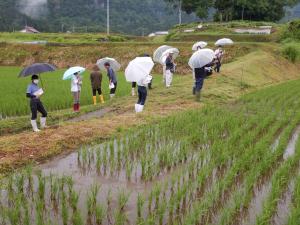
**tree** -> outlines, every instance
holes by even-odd
[[[201,18],[207,18],[208,16],[208,12],[211,7],[213,7],[214,3],[214,0],[182,0],[182,10],[183,10],[189,14],[195,12],[198,17]],[[174,7],[178,7],[179,3],[178,5],[179,0],[165,0],[168,2],[172,4],[173,4]]]
[[[195,12],[199,18],[203,18],[207,17],[209,8],[213,6],[216,10],[215,19],[222,21],[229,21],[234,19],[243,20],[243,19],[254,20],[279,21],[285,14],[285,10],[287,6],[291,7],[300,2],[300,0],[236,0],[207,0],[209,1],[201,0],[182,0],[183,9],[188,13]],[[175,4],[177,0],[165,0],[174,4]]]

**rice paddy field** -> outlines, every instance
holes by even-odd
[[[233,103],[229,103],[221,107],[207,106],[202,109],[193,109],[174,115],[152,124],[134,128],[123,134],[96,145],[81,146],[77,151],[37,166],[28,166],[2,180],[0,196],[0,224],[64,224],[161,224],[256,224],[260,225],[271,224],[299,224],[300,218],[300,139],[300,98],[299,90],[300,80],[266,88],[244,96]]]
[[[23,69],[20,67],[0,67],[1,74],[0,76],[2,88],[0,92],[2,97],[0,100],[0,118],[5,118],[15,116],[29,115],[30,111],[28,98],[26,98],[27,85],[31,83],[31,77],[18,78],[18,74]],[[62,78],[64,70],[60,70],[55,72],[43,74],[41,75],[42,83],[39,83],[39,86],[43,85],[45,93],[42,100],[48,111],[53,111],[70,108],[72,107],[73,101],[71,91],[71,80],[63,81]],[[89,77],[91,72],[86,71],[83,75],[83,84],[81,96],[81,105],[90,105],[93,103],[91,86]],[[131,84],[126,82],[124,75],[121,71],[118,75],[118,79],[119,85],[116,93],[117,97],[129,95],[131,90]],[[102,72],[103,80],[102,88],[105,99],[108,101],[109,97],[108,79],[106,73],[106,72]],[[98,103],[99,99],[97,99]]]

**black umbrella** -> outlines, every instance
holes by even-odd
[[[44,63],[35,63],[25,68],[20,72],[19,77],[24,77],[36,74],[40,74],[46,72],[51,72],[56,70],[56,67],[50,64]]]
[[[36,74],[40,74],[46,72],[51,72],[56,70],[56,67],[50,64],[46,63],[35,63],[25,68],[20,72],[19,77],[25,77]],[[43,85],[41,77],[40,77],[42,88],[43,86]]]

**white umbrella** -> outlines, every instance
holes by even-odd
[[[154,66],[154,62],[152,61],[151,57],[138,57],[136,58],[130,62],[125,71],[125,76],[127,81],[130,82],[138,82],[146,78],[151,72]]]
[[[206,47],[208,44],[207,42],[201,41],[196,43],[195,43],[192,48],[193,51],[197,51],[199,47],[202,49]]]
[[[104,57],[106,58],[99,59],[96,64],[97,64],[97,65],[100,69],[101,70],[105,71],[106,69],[104,65],[105,63],[109,63],[111,68],[115,71],[116,71],[120,70],[121,66],[114,58]]]
[[[215,44],[216,46],[220,46],[231,45],[235,43],[230,39],[226,38],[225,38],[221,39],[219,39]]]
[[[179,55],[180,52],[179,51],[177,48],[172,48],[170,49],[166,49],[168,50],[164,51],[159,61],[160,64],[165,65],[166,58],[167,58],[170,53],[173,53],[173,59],[176,59]]]
[[[215,56],[214,51],[210,49],[201,49],[197,51],[192,55],[192,56],[189,61],[189,65],[192,69],[196,68],[200,68],[212,62]]]
[[[67,70],[64,74],[63,76],[63,80],[67,80],[72,78],[72,76],[76,73],[82,74],[86,69],[82,67],[76,66],[77,67],[72,67]]]
[[[163,53],[167,50],[172,48],[172,47],[167,45],[163,45],[156,49],[153,55],[153,61],[159,63],[159,61]]]

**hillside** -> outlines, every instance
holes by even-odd
[[[28,0],[8,0],[0,2],[0,31],[8,31],[19,30],[23,28],[25,24],[36,27],[39,31],[48,32],[74,31],[77,32],[102,32],[106,30],[106,0],[40,0],[36,1]],[[157,0],[147,0],[143,1],[135,0],[129,0],[125,1],[119,0],[115,0],[110,2],[111,28],[112,32],[141,35],[150,33],[154,31],[165,30],[178,23],[178,18],[177,11],[163,1]],[[197,20],[196,16],[183,13],[183,22],[189,22]]]

